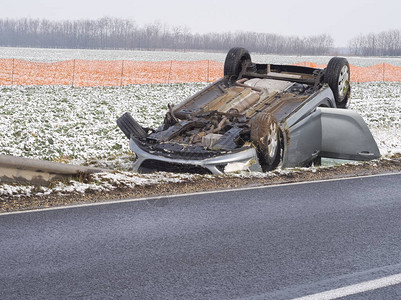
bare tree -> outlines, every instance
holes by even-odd
[[[0,19],[0,46],[33,47],[66,48],[123,49],[184,49],[226,51],[230,48],[240,46],[245,47],[254,52],[284,54],[310,54],[317,55],[326,54],[333,45],[333,39],[327,35],[320,35],[302,38],[294,36],[287,37],[269,33],[243,32],[231,32],[199,34],[194,34],[185,26],[170,27],[158,21],[139,27],[134,20],[105,17],[96,20],[52,21],[45,19]],[[392,53],[397,48],[398,44],[389,46],[387,51]],[[392,32],[391,39],[396,40]]]
[[[360,35],[351,39],[348,43],[349,48],[352,54],[356,55],[369,56],[401,56],[401,30],[391,30],[389,31],[385,31],[377,34],[371,33],[364,35],[360,34]]]

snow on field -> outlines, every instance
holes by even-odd
[[[356,111],[362,116],[369,127],[379,147],[382,156],[388,156],[395,153],[401,153],[401,83],[390,83],[376,82],[374,83],[356,83],[352,84],[352,99],[350,108]]]
[[[108,160],[126,170],[123,157],[129,157],[128,141],[116,125],[116,119],[128,110],[143,127],[157,128],[161,124],[169,103],[175,104],[204,87],[206,83],[183,84],[137,85],[121,87],[97,87],[75,88],[67,86],[32,86],[0,87],[0,154],[59,161],[68,161],[78,164],[86,163],[107,167],[116,167],[116,165],[107,166]],[[355,110],[361,114],[371,129],[383,155],[401,152],[400,122],[401,102],[401,83],[361,83],[352,85],[352,99],[350,108]]]
[[[95,174],[96,183],[86,184],[73,181],[67,184],[60,183],[51,189],[28,186],[16,186],[0,183],[0,195],[45,195],[51,193],[85,192],[87,190],[112,190],[118,185],[130,187],[157,182],[177,182],[183,180],[190,180],[200,175],[178,175],[162,173],[149,175],[141,175],[130,172],[133,156],[128,147],[128,141],[116,125],[116,119],[128,110],[143,127],[158,127],[161,123],[169,103],[176,104],[204,87],[206,83],[181,84],[137,85],[121,87],[91,87],[77,88],[66,86],[32,86],[0,87],[0,154],[97,166],[120,170],[119,174]],[[352,85],[352,100],[350,108],[360,113],[368,124],[378,144],[383,156],[389,156],[394,153],[401,153],[401,83],[356,83]]]
[[[114,158],[129,152],[127,140],[123,134],[116,126],[116,119],[128,110],[144,127],[156,127],[160,125],[163,119],[168,103],[176,103],[203,87],[206,84],[175,84],[173,85],[138,85],[123,87],[106,87],[74,88],[66,86],[30,86],[6,87],[0,88],[0,112],[2,120],[0,124],[0,154],[10,155],[58,161],[71,161],[79,164],[85,161],[98,160]]]
[[[128,50],[101,50],[79,49],[51,49],[29,48],[20,48],[0,47],[0,58],[12,58],[38,62],[51,62],[77,59],[90,60],[121,60],[144,61],[165,61],[174,60],[183,61],[212,60],[220,62],[224,62],[226,56],[226,52],[220,52],[216,53],[212,52],[164,51],[150,51]],[[251,53],[253,61],[261,63],[284,64],[293,64],[306,61],[318,64],[327,64],[332,56],[303,56],[289,55],[285,56],[279,55],[271,55]],[[347,57],[350,64],[361,67],[366,66],[371,66],[383,63],[387,63],[396,66],[401,66],[401,57]]]

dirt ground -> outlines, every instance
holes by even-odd
[[[61,195],[51,194],[46,196],[16,197],[3,197],[0,201],[0,212],[5,212],[53,207],[87,203],[111,201],[126,199],[135,199],[147,197],[161,197],[166,195],[192,193],[216,190],[227,190],[246,187],[266,186],[271,185],[287,183],[333,179],[389,173],[394,173],[401,172],[401,154],[397,154],[388,159],[384,159],[358,164],[349,164],[337,166],[321,168],[295,169],[285,172],[274,172],[269,176],[263,178],[253,177],[229,176],[215,176],[200,178],[196,180],[190,180],[178,183],[162,183],[145,186],[137,186],[134,188],[120,188],[107,192],[99,192],[91,191],[84,194],[76,193]]]

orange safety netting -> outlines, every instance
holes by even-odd
[[[198,61],[164,61],[160,62],[138,61],[101,61],[73,60],[50,63],[40,63],[14,59],[0,59],[0,85],[68,85],[80,87],[85,86],[120,86],[136,84],[177,83],[200,82],[212,82],[223,76],[223,64],[219,62],[206,60]],[[357,82],[388,81],[401,82],[401,67],[394,66],[384,63],[369,67],[361,67],[351,66],[351,82]],[[321,68],[326,66],[307,62],[301,62],[295,65]]]
[[[359,67],[350,65],[351,78],[351,82],[371,82],[380,81],[397,82],[401,82],[401,67],[395,66],[389,64],[383,63],[377,65],[366,67]],[[300,62],[295,65],[317,68],[324,68],[327,66],[323,64],[317,64],[310,62]]]

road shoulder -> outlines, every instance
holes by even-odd
[[[241,174],[237,174],[222,176],[201,176],[194,178],[189,177],[188,179],[177,182],[161,182],[144,185],[138,185],[133,188],[131,187],[118,186],[111,190],[107,191],[88,190],[83,193],[75,191],[70,193],[52,193],[48,195],[42,195],[2,196],[0,200],[0,212],[6,212],[35,209],[63,206],[75,204],[92,203],[128,199],[137,199],[147,197],[156,197],[177,194],[195,193],[200,192],[272,185],[287,183],[333,179],[391,173],[397,173],[401,171],[401,154],[397,154],[390,159],[382,159],[370,162],[355,164],[348,164],[330,167],[326,167],[295,169],[276,171],[263,176]]]

